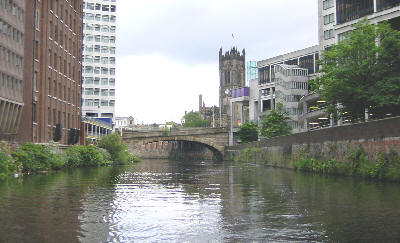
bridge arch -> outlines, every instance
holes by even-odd
[[[211,150],[215,157],[222,161],[223,158],[224,150],[228,143],[228,134],[226,130],[222,128],[198,128],[194,129],[183,129],[171,130],[167,132],[163,131],[136,131],[124,132],[122,139],[128,146],[133,152],[138,149],[143,145],[148,143],[166,141],[183,141],[201,144],[205,147]]]
[[[223,160],[223,151],[218,150],[218,148],[214,147],[214,146],[204,142],[197,139],[190,140],[184,139],[171,139],[159,138],[155,139],[149,139],[143,140],[139,143],[136,143],[136,145],[130,148],[134,150],[137,149],[143,145],[150,144],[148,143],[165,142],[188,142],[198,144],[210,150],[213,154],[215,159],[219,161]]]

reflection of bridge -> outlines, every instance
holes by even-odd
[[[122,138],[123,140],[133,152],[143,145],[150,143],[156,142],[167,141],[177,141],[197,143],[202,145],[210,149],[217,158],[222,159],[225,147],[228,146],[228,131],[224,128],[184,128],[182,129],[161,130],[141,131],[124,131]]]

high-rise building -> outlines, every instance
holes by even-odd
[[[246,79],[245,78],[246,71],[245,68],[246,67],[245,60],[245,52],[244,48],[241,54],[234,46],[230,51],[227,51],[224,55],[222,52],[222,48],[220,49],[219,54],[219,75],[220,79],[219,94],[220,118],[220,126],[225,127],[229,126],[230,122],[229,120],[230,108],[230,99],[232,96],[232,91],[237,88],[244,87]]]
[[[0,139],[12,140],[16,138],[18,127],[20,120],[23,107],[23,70],[24,48],[24,34],[25,4],[25,0],[0,0]]]
[[[108,118],[111,120],[115,118],[115,64],[116,60],[115,56],[116,48],[116,0],[85,0],[83,5],[84,17],[83,21],[84,23],[83,30],[84,38],[83,42],[84,46],[83,51],[83,84],[82,115],[87,117],[96,118]]]
[[[350,0],[318,0],[319,22],[319,41],[322,49],[324,49],[337,42],[345,38],[347,33],[353,29],[353,25],[363,18],[366,18],[372,25],[386,20],[391,24],[393,29],[400,29],[400,0],[356,0],[358,1]]]
[[[71,136],[76,137],[81,125],[81,81],[82,15],[82,0],[31,0],[26,2],[25,41],[24,78],[24,107],[18,136],[21,141],[43,142],[56,141],[65,144],[72,142]]]

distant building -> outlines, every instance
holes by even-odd
[[[219,107],[216,106],[206,107],[204,102],[203,100],[203,96],[201,95],[199,95],[199,113],[201,114],[202,118],[208,121],[210,127],[219,127],[220,122]]]
[[[43,143],[60,138],[59,142],[63,144],[69,143],[70,137],[80,130],[81,124],[81,88],[82,26],[82,0],[62,1],[47,1],[31,0],[25,2],[26,6],[25,15],[25,37],[24,82],[24,107],[18,134],[19,140]]]
[[[250,108],[254,121],[261,121],[264,116],[276,108],[276,103],[282,103],[285,110],[291,119],[289,124],[295,133],[303,130],[305,125],[301,122],[301,118],[303,110],[298,107],[300,99],[308,94],[308,80],[315,78],[319,69],[318,63],[320,46],[314,46],[308,48],[260,61],[258,63],[259,80],[258,81],[258,92],[253,97],[250,104]]]
[[[25,7],[25,1],[24,0],[0,1],[0,86],[0,140],[15,140],[21,119],[21,115],[23,108],[23,65],[24,57]]]
[[[84,0],[83,9],[84,13],[83,20],[83,73],[82,71],[83,84],[82,115],[94,118],[109,118],[114,120],[115,116],[115,87],[116,81],[115,77],[116,69],[116,11],[117,5],[116,0]]]
[[[129,128],[133,129],[135,126],[135,119],[131,116],[129,117],[116,117],[115,120],[115,129]]]
[[[221,48],[219,52],[219,75],[220,79],[219,94],[220,120],[220,127],[228,127],[230,124],[230,120],[229,116],[230,112],[230,99],[232,96],[232,91],[237,88],[244,87],[246,79],[245,80],[246,73],[245,66],[246,68],[245,59],[245,51],[243,48],[242,53],[238,52],[237,48],[233,47],[230,51],[227,51],[224,55]]]

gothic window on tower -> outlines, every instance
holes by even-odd
[[[225,76],[224,74],[225,78],[225,84],[230,84],[230,72],[229,71],[225,71]]]

